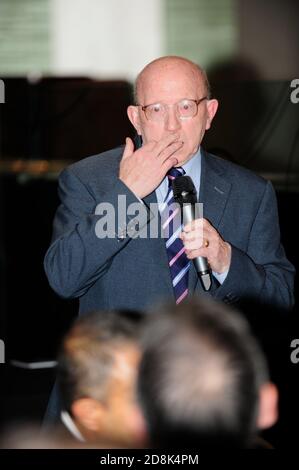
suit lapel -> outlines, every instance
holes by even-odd
[[[157,214],[155,218],[149,223],[154,223],[158,225],[158,238],[154,238],[150,239],[150,245],[152,248],[152,252],[154,257],[157,261],[157,275],[159,275],[160,282],[164,282],[166,288],[169,293],[169,297],[174,297],[174,292],[169,268],[168,263],[168,259],[166,249],[166,245],[165,240],[162,236],[161,218],[157,206],[154,214]],[[157,204],[157,199],[155,190],[151,193],[143,199],[144,203],[150,208],[150,204]]]
[[[217,166],[217,160],[214,159],[213,156],[204,151],[203,152],[200,190],[199,197],[199,201],[203,203],[203,216],[210,221],[214,228],[218,229],[220,223],[225,209],[231,188],[231,184],[224,175],[220,166]]]
[[[217,231],[220,224],[227,202],[231,189],[231,185],[218,162],[213,156],[202,150],[201,171],[201,178],[199,196],[199,202],[203,204],[203,217],[209,221]],[[190,295],[192,295],[196,287],[198,281],[198,277],[192,262],[192,265],[190,271],[189,285],[190,289]]]
[[[153,203],[157,203],[157,199],[155,191],[153,191],[153,192],[146,196],[143,200],[145,204],[149,206],[149,204]]]

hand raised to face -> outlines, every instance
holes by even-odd
[[[126,144],[120,165],[119,176],[120,180],[137,196],[142,199],[157,188],[165,176],[169,169],[176,165],[178,161],[174,155],[182,146],[184,142],[178,141],[180,135],[173,133],[166,136],[159,141],[151,141],[145,144],[140,148],[135,151],[133,142],[130,138],[126,138]]]

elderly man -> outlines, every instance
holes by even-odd
[[[125,146],[83,160],[72,165],[61,174],[59,185],[61,204],[55,216],[52,242],[45,258],[45,268],[51,287],[64,298],[80,297],[80,313],[98,309],[122,309],[143,310],[157,301],[172,300],[178,304],[187,297],[205,294],[232,304],[244,295],[254,297],[288,307],[292,305],[294,268],[286,258],[281,242],[275,195],[270,183],[246,170],[205,152],[201,146],[205,131],[209,129],[218,107],[217,100],[211,99],[206,75],[202,69],[185,58],[171,56],[157,59],[146,66],[138,76],[135,87],[136,103],[128,108],[128,117],[139,135],[135,143],[127,137]],[[173,198],[171,180],[183,175],[192,176],[199,202],[203,203],[203,218],[199,218],[181,228],[168,230],[168,236],[162,233],[171,221],[163,219],[162,212]],[[130,209],[131,205],[143,207],[147,214],[144,226],[157,222],[163,229],[158,235],[137,236],[136,219]],[[206,258],[210,266],[212,286],[206,294],[204,290],[191,260],[199,256]],[[104,238],[100,229],[106,220],[102,207],[118,209],[115,220],[115,230]],[[159,211],[147,210],[154,203],[159,204]],[[124,204],[125,215],[119,215],[120,204]]]

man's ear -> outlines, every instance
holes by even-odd
[[[218,100],[214,99],[213,99],[207,101],[207,112],[208,114],[206,124],[206,130],[210,129],[212,121],[217,111],[218,107]]]
[[[101,403],[94,399],[90,398],[82,398],[73,402],[71,409],[72,414],[78,424],[79,424],[89,431],[99,431],[103,417],[105,412]]]
[[[257,420],[257,427],[260,429],[265,429],[270,427],[274,425],[278,418],[278,390],[276,386],[272,383],[268,382],[262,386],[259,392],[259,406]]]
[[[127,109],[127,114],[129,119],[131,123],[134,127],[139,135],[141,135],[141,129],[140,120],[139,111],[137,106],[130,105]]]

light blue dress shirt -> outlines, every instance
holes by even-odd
[[[200,147],[197,152],[190,160],[185,163],[182,167],[185,171],[186,175],[191,177],[194,184],[199,193],[200,189],[201,169],[201,152]],[[162,181],[160,185],[155,189],[158,204],[162,206],[168,192],[168,180],[167,175]],[[229,271],[224,271],[226,272],[220,274],[213,272],[213,275],[218,281],[221,285],[223,283]]]

